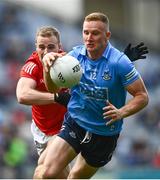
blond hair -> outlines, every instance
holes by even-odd
[[[38,36],[47,37],[55,36],[57,39],[59,44],[60,42],[60,34],[58,30],[54,27],[50,26],[43,26],[45,27],[41,27],[41,28],[37,30],[36,37],[37,39]]]
[[[100,21],[106,24],[108,32],[109,30],[109,18],[107,17],[108,16],[100,12],[95,12],[93,13],[92,13],[86,16],[84,20],[85,21],[87,22],[92,21]]]

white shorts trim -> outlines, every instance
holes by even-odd
[[[33,136],[34,142],[36,146],[37,151],[39,155],[43,152],[47,145],[48,141],[52,139],[52,138],[56,136],[54,135],[52,136],[48,136],[39,129],[33,120],[32,119],[31,128],[31,132]]]

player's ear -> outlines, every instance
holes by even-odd
[[[37,43],[35,43],[35,46],[37,52]]]
[[[59,47],[59,51],[58,52],[60,53],[64,51],[62,47],[62,44],[60,42]]]
[[[35,40],[35,47],[37,47],[37,37]]]
[[[35,46],[37,49],[37,43],[35,41]]]
[[[109,40],[111,36],[111,32],[109,31],[107,31],[106,34],[107,40]]]

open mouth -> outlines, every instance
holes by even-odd
[[[94,46],[94,44],[88,43],[87,46],[89,48],[93,48]]]

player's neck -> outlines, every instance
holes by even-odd
[[[87,55],[90,59],[95,61],[96,60],[97,60],[101,58],[106,47],[96,50],[92,51],[88,51],[87,54]]]

